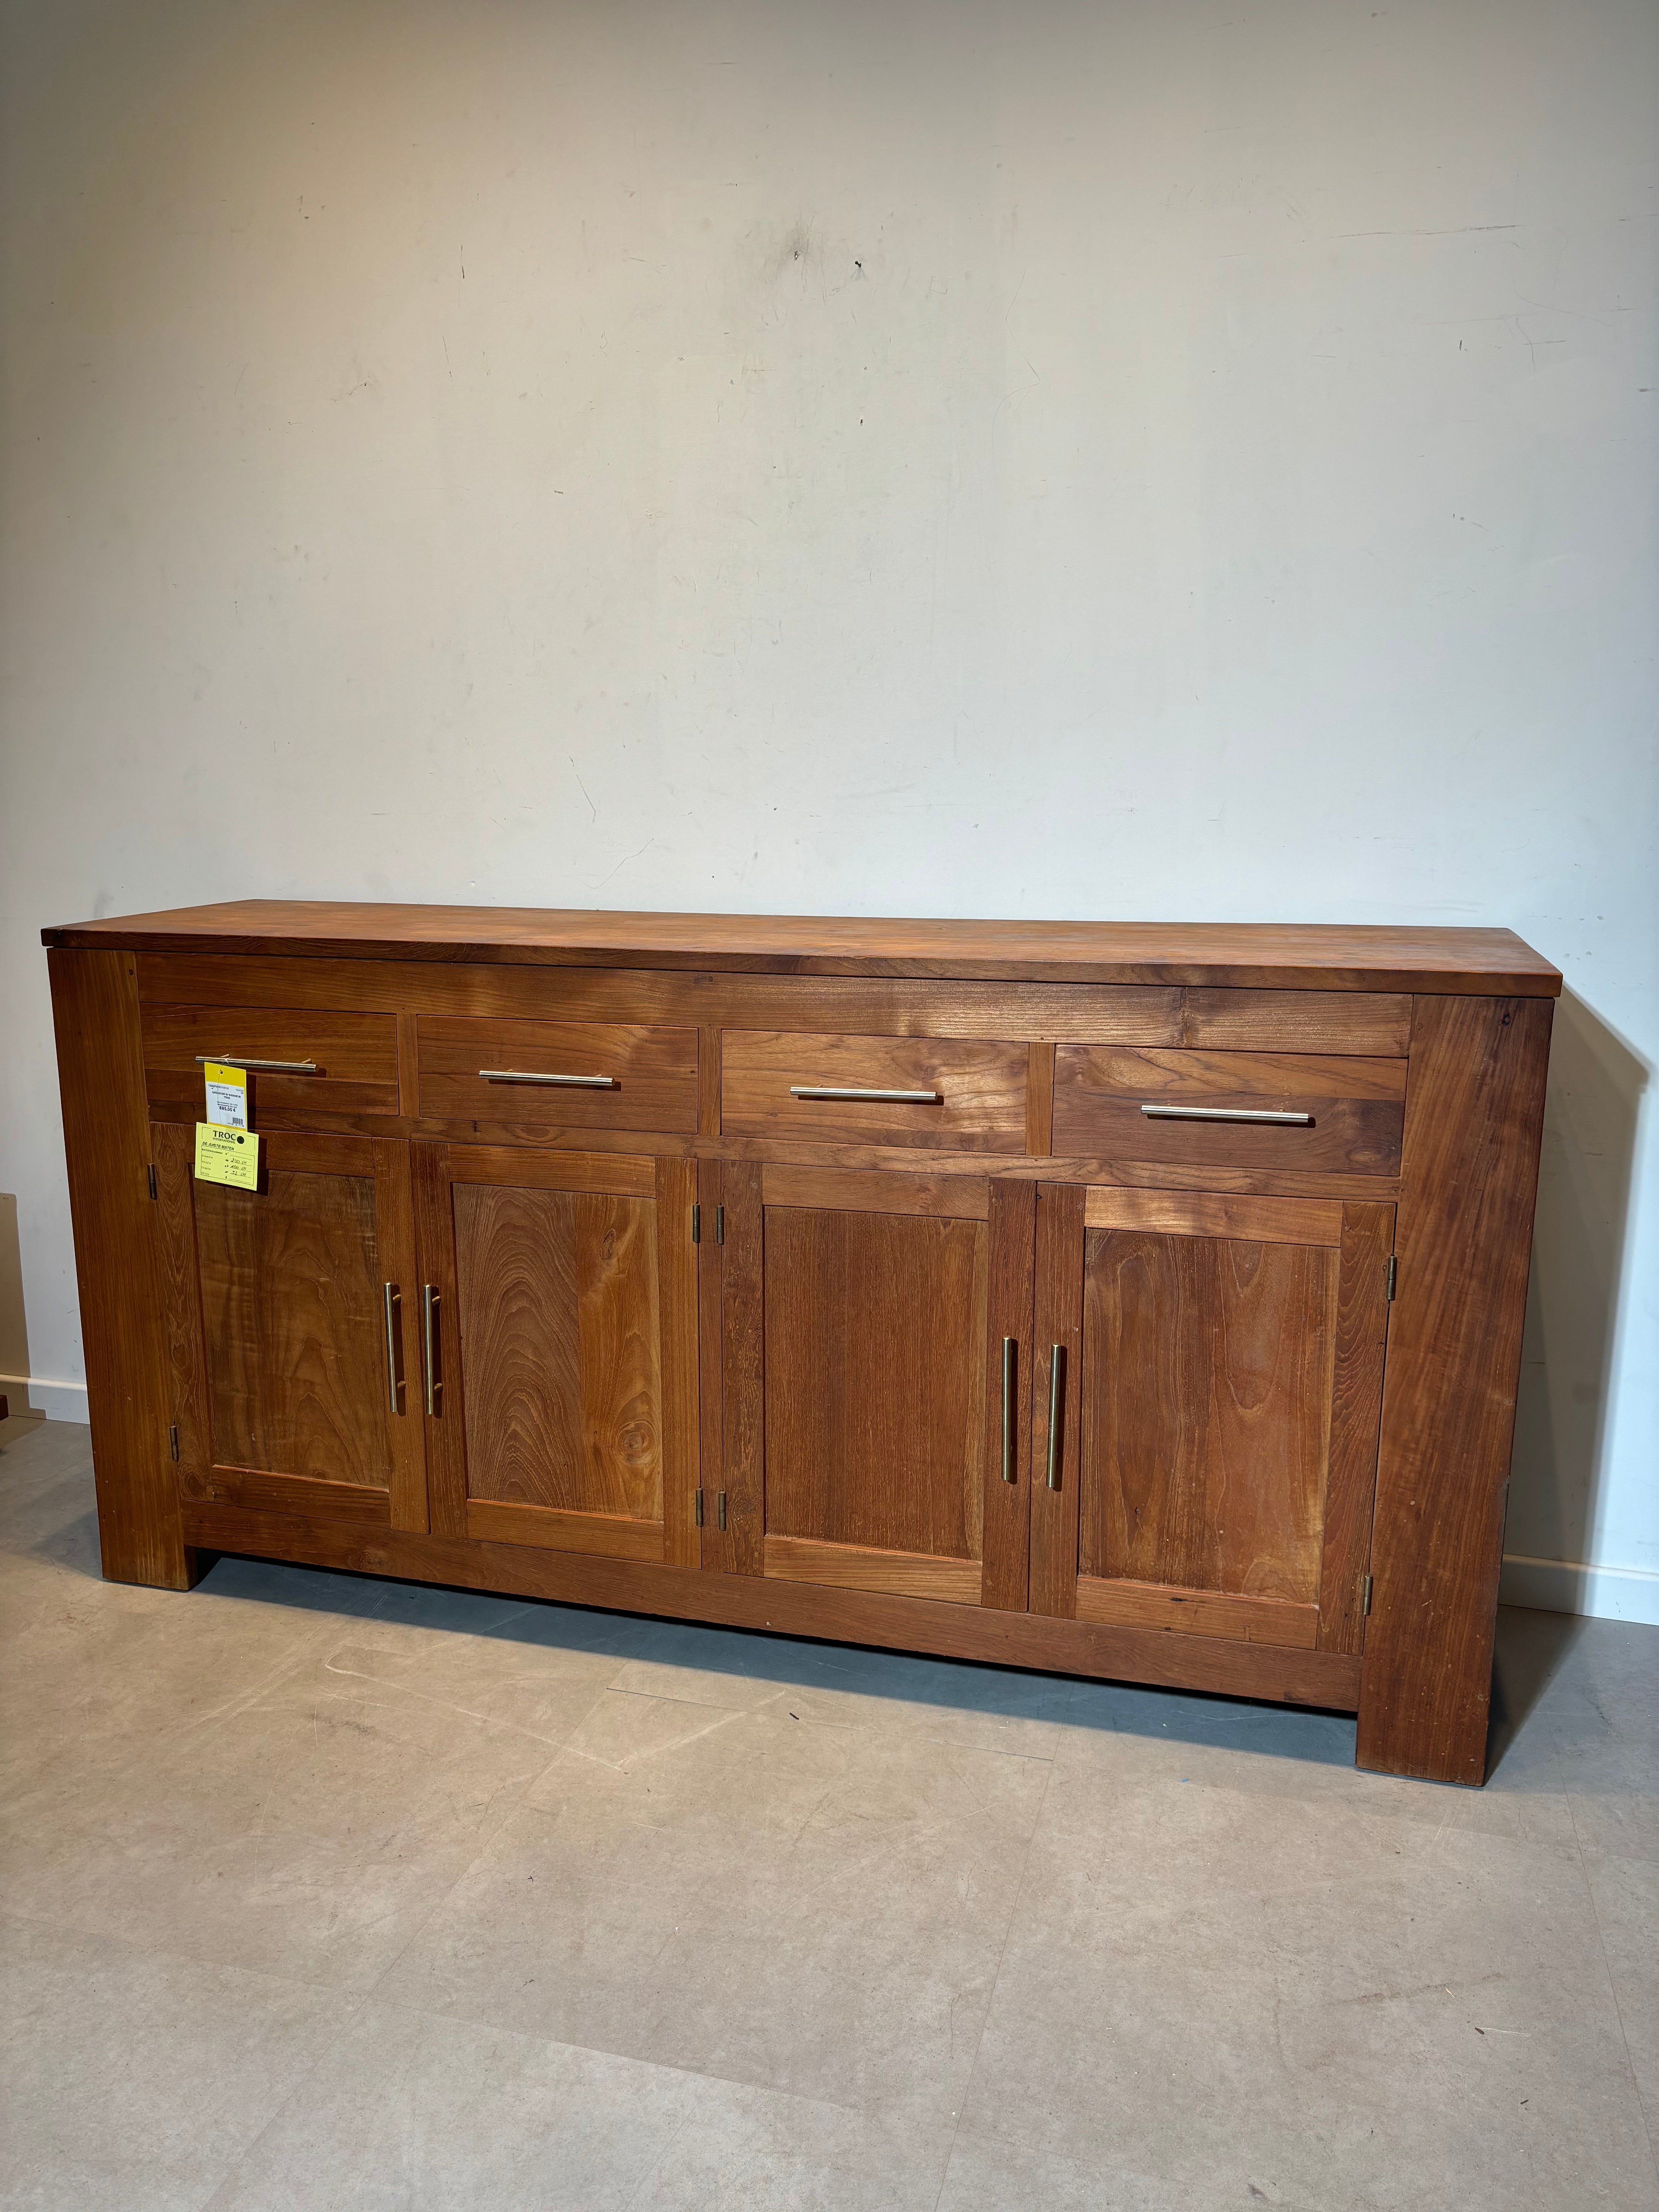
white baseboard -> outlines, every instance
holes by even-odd
[[[1499,1595],[1502,1602],[1530,1607],[1659,1626],[1659,1572],[1636,1569],[1622,1569],[1506,1555],[1503,1561]]]
[[[33,1413],[53,1419],[86,1424],[88,1419],[88,1389],[84,1383],[46,1381],[36,1377],[0,1374],[0,1394],[8,1397],[14,1417]]]

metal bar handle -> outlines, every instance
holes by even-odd
[[[254,1058],[230,1052],[195,1055],[195,1064],[200,1066],[214,1064],[229,1065],[249,1071],[314,1076],[320,1071],[313,1060],[294,1061]]]
[[[1014,1412],[1016,1368],[1015,1339],[1005,1336],[1002,1342],[1002,1477],[1006,1483],[1013,1484],[1017,1478],[1014,1438]]]
[[[398,1363],[400,1293],[397,1285],[388,1280],[384,1285],[384,1307],[386,1344],[390,1408],[395,1415],[404,1411],[399,1397],[404,1387]]]
[[[604,1075],[544,1073],[507,1069],[480,1069],[479,1079],[494,1083],[510,1083],[603,1090],[615,1089],[619,1086],[616,1079]]]
[[[1315,1117],[1309,1112],[1263,1109],[1189,1107],[1143,1103],[1139,1110],[1146,1117],[1206,1121],[1261,1123],[1312,1127]]]
[[[1066,1349],[1061,1343],[1053,1345],[1051,1355],[1047,1464],[1047,1486],[1052,1492],[1060,1490],[1060,1461],[1063,1379]]]
[[[422,1313],[426,1411],[428,1416],[435,1415],[442,1383],[438,1370],[438,1318],[439,1294],[435,1285],[426,1284],[422,1292]]]
[[[791,1085],[790,1096],[806,1101],[854,1102],[891,1103],[942,1103],[942,1094],[935,1090],[900,1090]]]

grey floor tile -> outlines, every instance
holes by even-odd
[[[0,2069],[5,2140],[0,2204],[60,2212],[167,2212],[204,2205],[350,2021],[351,2002],[315,1987],[149,1953],[110,1939],[73,1935],[7,1916],[0,1923]]]
[[[611,1691],[472,1869],[453,1898],[411,1943],[381,1988],[386,1997],[858,2107],[912,2111],[926,2125],[948,2124],[966,2075],[1048,1771],[1045,1763],[991,1753]]]

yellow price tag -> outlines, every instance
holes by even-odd
[[[196,1125],[195,1175],[197,1179],[252,1190],[258,1188],[259,1136],[245,1131],[200,1123]]]
[[[204,1068],[207,1122],[213,1126],[246,1130],[248,1127],[248,1091],[247,1073],[242,1067],[208,1061]]]

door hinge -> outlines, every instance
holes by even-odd
[[[1385,1273],[1386,1297],[1389,1302],[1393,1302],[1395,1297],[1397,1275],[1397,1256],[1391,1253],[1387,1259]]]
[[[1360,1590],[1363,1615],[1368,1616],[1371,1612],[1373,1583],[1372,1577],[1369,1573],[1360,1577]]]
[[[149,1198],[152,1201],[157,1201],[159,1198],[158,1179],[156,1168],[153,1163],[147,1166],[147,1180]]]
[[[691,1208],[691,1240],[694,1245],[701,1242],[701,1208],[700,1204],[694,1202]]]
[[[699,1486],[694,1492],[694,1525],[700,1528],[704,1525],[704,1495],[702,1488]]]
[[[715,1207],[715,1244],[724,1245],[725,1238],[725,1208],[722,1203]]]
[[[726,1492],[722,1489],[717,1492],[716,1507],[716,1518],[718,1528],[723,1531],[726,1526]]]
[[[171,1425],[167,1431],[170,1459],[176,1463],[179,1458],[179,1430],[177,1425]]]

